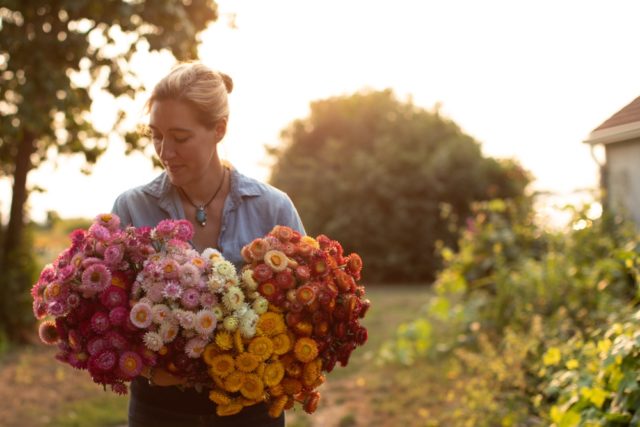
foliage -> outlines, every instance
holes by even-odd
[[[111,1],[63,0],[48,2],[37,0],[5,0],[0,7],[0,129],[0,177],[13,177],[13,188],[10,216],[2,243],[4,256],[0,260],[0,270],[10,278],[2,278],[8,285],[0,288],[0,330],[14,323],[7,316],[13,309],[14,295],[20,295],[31,284],[26,280],[30,273],[21,269],[31,262],[24,259],[30,252],[22,250],[25,219],[24,207],[28,198],[27,179],[28,173],[47,159],[62,154],[82,153],[89,164],[94,163],[106,147],[106,141],[89,120],[91,102],[90,91],[104,90],[114,97],[132,97],[145,87],[131,67],[131,61],[136,52],[169,51],[178,59],[194,59],[197,55],[198,33],[217,17],[217,7],[211,0],[193,0],[177,2],[170,0]],[[126,138],[129,150],[141,148],[139,141],[130,135]],[[124,115],[115,111],[117,129]],[[6,331],[14,338],[17,329],[11,328]]]
[[[310,116],[293,121],[282,133],[284,148],[271,150],[276,160],[270,183],[288,192],[301,214],[309,233],[326,233],[339,239],[349,251],[357,251],[366,260],[366,278],[389,281],[414,281],[431,279],[439,266],[439,260],[434,254],[435,243],[439,240],[454,246],[457,239],[456,231],[469,214],[472,200],[521,196],[530,177],[514,162],[483,157],[478,143],[462,132],[456,124],[437,113],[418,108],[410,102],[400,102],[390,90],[366,92],[312,102]]]
[[[433,360],[444,353],[458,359],[471,385],[460,397],[464,407],[495,408],[497,412],[471,413],[459,411],[460,419],[475,418],[473,425],[494,425],[499,424],[534,425],[555,422],[559,425],[577,425],[578,420],[621,420],[619,413],[624,412],[628,422],[635,414],[628,405],[636,404],[631,393],[637,385],[624,385],[610,379],[611,375],[637,377],[637,367],[632,360],[638,356],[633,333],[621,339],[622,330],[631,330],[629,314],[638,297],[637,269],[640,262],[640,241],[630,225],[608,216],[593,220],[586,215],[587,209],[576,210],[574,220],[565,232],[544,231],[532,221],[528,209],[523,210],[514,202],[492,202],[475,205],[475,218],[461,236],[458,252],[443,249],[446,267],[439,275],[434,287],[434,297],[425,308],[424,315],[408,325],[401,326],[395,339],[386,344],[382,359],[406,362],[405,348],[427,347],[422,353]],[[406,331],[427,324],[433,332],[427,340],[410,342]]]

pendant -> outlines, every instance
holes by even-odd
[[[196,208],[196,220],[203,228],[206,224],[207,216],[205,210],[203,206],[201,206]]]

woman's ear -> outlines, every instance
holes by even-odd
[[[215,126],[215,131],[216,143],[220,142],[226,134],[226,130],[228,118],[226,117],[225,117],[219,120],[218,120]]]

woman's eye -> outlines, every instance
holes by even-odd
[[[157,134],[152,134],[151,137],[154,143],[160,143],[162,140],[162,136]]]
[[[183,136],[179,137],[175,137],[174,140],[179,143],[181,143],[186,142],[189,138],[189,136]]]

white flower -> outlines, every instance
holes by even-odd
[[[206,248],[202,253],[202,257],[209,260],[212,263],[216,262],[217,260],[222,259],[222,254],[217,250],[213,248]]]
[[[216,272],[221,275],[226,279],[230,279],[236,276],[236,270],[234,265],[230,262],[226,260],[217,261],[213,266]]]
[[[151,325],[152,321],[152,310],[150,305],[144,302],[139,302],[134,305],[130,312],[130,319],[133,325],[141,329],[146,328]]]
[[[245,286],[248,290],[254,291],[258,288],[258,284],[253,277],[253,270],[249,269],[247,269],[242,272],[242,279]]]
[[[267,312],[269,304],[267,300],[263,297],[259,296],[261,297],[258,297],[253,301],[252,306],[253,310],[258,314],[263,314]]]
[[[250,309],[247,303],[243,303],[235,310],[234,315],[239,318],[242,318],[249,310]]]
[[[208,342],[198,337],[197,338],[193,338],[188,341],[185,346],[185,353],[191,358],[197,358],[201,356],[207,343]]]
[[[152,307],[153,322],[159,324],[170,320],[172,316],[171,309],[167,306],[163,304],[157,304]]]
[[[237,318],[233,316],[229,316],[224,319],[223,324],[224,328],[228,331],[231,332],[235,331],[238,327],[239,322]]]
[[[221,306],[219,305],[217,305],[211,308],[217,319],[222,319],[224,316],[224,312]]]
[[[163,344],[162,338],[159,334],[155,332],[150,331],[146,333],[143,338],[143,341],[146,347],[151,350],[157,352],[162,348]]]
[[[246,338],[252,338],[255,334],[257,325],[259,318],[258,314],[256,314],[253,310],[249,310],[240,318],[240,331],[242,335]]]
[[[216,275],[211,275],[209,278],[208,285],[209,289],[214,293],[219,292],[225,289],[225,280],[222,278]]]
[[[175,339],[179,331],[178,326],[170,322],[165,322],[160,325],[159,332],[160,336],[165,343],[169,343]]]
[[[230,287],[224,295],[222,301],[227,310],[232,311],[237,310],[241,306],[244,301],[244,295],[239,288],[234,286],[235,287]]]
[[[193,312],[185,310],[174,310],[174,315],[176,319],[182,328],[187,330],[192,329],[195,327],[196,316]]]
[[[199,333],[203,335],[209,334],[215,330],[217,323],[217,318],[213,311],[214,310],[203,309],[198,312],[195,317],[195,330]]]

